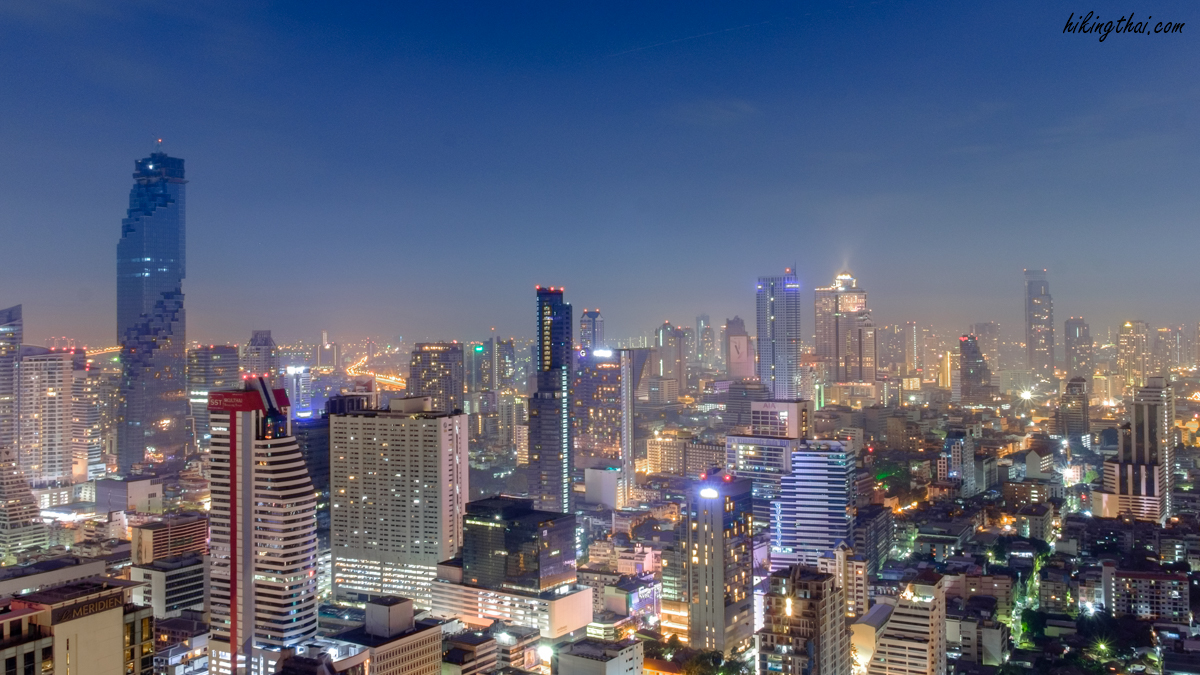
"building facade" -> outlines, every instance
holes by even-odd
[[[761,277],[757,281],[756,296],[758,377],[771,390],[773,398],[782,400],[799,398],[798,383],[799,369],[802,352],[801,303],[800,285],[793,270],[788,267],[782,275]]]

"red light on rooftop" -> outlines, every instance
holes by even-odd
[[[707,479],[705,478],[707,477],[705,473],[701,473],[699,477],[701,480]]]
[[[729,475],[725,475],[722,479],[726,482],[731,482],[732,478],[733,477]]]

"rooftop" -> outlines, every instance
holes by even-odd
[[[587,659],[606,662],[618,657],[621,652],[636,645],[635,640],[628,640],[620,642],[611,642],[590,638],[584,639],[564,646],[559,653]]]

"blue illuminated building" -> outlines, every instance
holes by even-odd
[[[181,283],[185,276],[185,197],[184,160],[156,152],[136,162],[127,217],[122,220],[121,235],[117,248],[117,338],[121,348],[122,379],[117,449],[119,471],[125,475],[151,451],[167,457],[184,453],[190,441],[185,421],[189,409],[186,393],[186,346],[184,300]]]
[[[822,553],[833,549],[838,540],[853,541],[853,522],[852,518],[854,461],[853,453],[842,442],[827,440],[805,440],[793,451],[791,473],[780,478],[780,498],[773,503],[770,528],[771,549],[770,554],[772,571],[797,564],[815,565]]]
[[[537,376],[537,387],[528,404],[529,461],[531,472],[531,493],[536,496],[538,510],[573,514],[572,473],[573,469],[570,392],[572,376],[572,309],[570,304],[563,302],[563,288],[541,288],[537,289],[537,340],[534,346],[534,365]]]

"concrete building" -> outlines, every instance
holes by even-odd
[[[153,608],[154,618],[163,619],[179,616],[186,610],[205,610],[208,587],[206,575],[206,565],[203,557],[197,553],[173,557],[159,558],[147,564],[131,566],[129,574],[129,580],[144,583],[133,591],[133,603]]]
[[[869,585],[868,564],[862,556],[855,555],[854,550],[844,542],[840,542],[833,550],[825,553],[818,560],[817,571],[833,575],[837,587],[841,590],[845,604],[845,615],[848,620],[856,619],[866,614],[869,602]]]
[[[162,520],[131,526],[131,560],[134,565],[147,565],[161,559],[193,553],[203,555],[208,552],[209,521],[206,517],[198,515],[167,515]]]
[[[946,597],[941,575],[926,570],[906,584],[886,625],[879,637],[868,670],[869,675],[946,675]]]
[[[194,425],[197,445],[202,450],[208,450],[211,436],[208,408],[208,392],[235,388],[240,382],[239,357],[237,347],[226,345],[211,345],[194,348],[188,351],[188,367],[187,374],[189,406]]]
[[[791,454],[792,471],[780,479],[780,496],[771,506],[769,531],[772,569],[778,569],[795,564],[816,565],[822,553],[831,550],[841,541],[853,541],[853,522],[851,514],[855,499],[854,482],[854,454],[845,442],[827,440],[801,441]]]
[[[466,631],[447,637],[443,640],[443,648],[441,668],[442,675],[483,675],[495,671],[498,661],[497,641],[490,634],[480,631]]]
[[[758,376],[761,382],[771,390],[772,397],[778,400],[793,400],[799,398],[799,371],[803,338],[801,327],[801,290],[794,270],[787,268],[783,275],[758,278],[756,294]]]
[[[688,495],[683,523],[685,554],[682,559],[688,606],[688,645],[695,649],[719,651],[727,655],[749,646],[753,637],[752,586],[753,556],[752,543],[753,521],[751,482],[720,471],[698,482]]]
[[[643,647],[641,642],[633,639],[619,642],[612,642],[586,638],[579,641],[567,644],[555,652],[552,658],[551,673],[557,675],[641,675],[643,671]]]
[[[335,636],[337,640],[359,646],[368,655],[371,675],[438,675],[441,671],[442,631],[437,625],[418,625],[414,620],[414,604],[411,599],[394,597],[381,597],[365,602],[366,620],[364,625]]]
[[[818,673],[830,675],[851,675],[851,652],[845,616],[846,600],[835,575],[817,571],[801,565],[773,572],[768,579],[768,590],[764,599],[764,626],[756,633],[759,673]]]
[[[1103,492],[1094,493],[1099,508],[1092,511],[1104,517],[1119,517],[1127,514],[1137,519],[1165,524],[1172,513],[1172,493],[1174,482],[1174,453],[1172,434],[1175,418],[1175,404],[1173,391],[1162,377],[1150,377],[1145,387],[1138,388],[1130,408],[1130,421],[1118,428],[1118,450],[1117,455],[1104,461]]]
[[[330,416],[333,594],[340,601],[360,602],[373,597],[399,596],[412,598],[419,608],[431,607],[431,585],[438,562],[458,556],[462,546],[463,520],[469,490],[466,415],[433,410],[430,396],[390,400],[388,410],[362,410]]]
[[[298,645],[314,636],[317,630],[317,577],[316,494],[291,428],[288,401],[284,389],[272,389],[263,378],[248,380],[246,391],[210,392],[212,479],[210,596],[209,605],[213,627],[210,655],[213,675],[231,675],[244,669],[247,675],[266,675],[273,672],[281,651]],[[281,606],[280,597],[291,601]]]
[[[429,396],[432,400],[432,409],[448,413],[463,409],[463,401],[465,381],[463,353],[463,345],[456,343],[439,342],[417,344],[411,354],[410,375],[407,381],[407,393],[412,397]]]
[[[557,641],[575,632],[584,630],[592,619],[592,589],[572,583],[538,593],[525,592],[463,584],[463,571],[460,560],[439,563],[436,577],[432,587],[432,608],[435,613],[471,617],[488,620],[499,620],[509,623],[538,629],[543,638]]]

